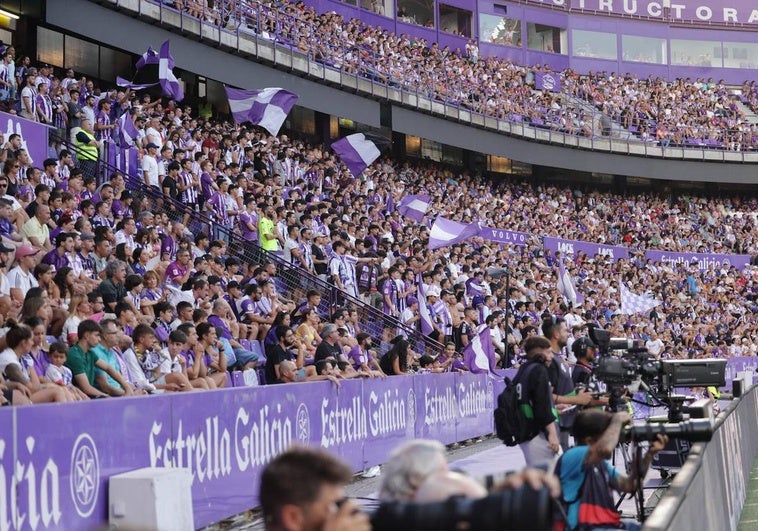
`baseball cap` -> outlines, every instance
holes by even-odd
[[[16,248],[7,245],[2,242],[0,242],[0,252],[5,253],[11,252],[15,252]]]
[[[15,255],[17,259],[22,258],[28,256],[33,256],[39,253],[41,251],[29,245],[20,245],[16,250]]]
[[[151,142],[146,145],[146,149],[155,148],[153,149],[157,149],[160,147],[154,143]]]

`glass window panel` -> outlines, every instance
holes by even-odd
[[[567,41],[567,30],[562,28],[549,26],[530,22],[527,22],[527,45],[529,49],[538,51],[556,53],[566,55],[568,50]]]
[[[459,8],[443,4],[439,4],[439,22],[440,30],[465,37],[470,38],[472,34],[473,15],[472,11]]]
[[[420,137],[410,135],[406,135],[406,155],[412,157],[421,157],[421,141]]]
[[[434,28],[434,0],[399,0],[397,4],[397,18],[402,21],[423,26],[430,28]]]
[[[754,43],[745,43],[723,42],[724,55],[723,60],[723,66],[727,68],[752,69],[758,68],[758,44]]]
[[[390,0],[361,0],[360,2],[362,9],[374,12],[374,13],[386,16],[394,12],[394,3]],[[353,0],[353,6],[355,3]]]
[[[73,68],[75,72],[98,78],[100,78],[99,71],[98,45],[70,36],[65,36],[65,68]]]
[[[442,159],[442,144],[431,140],[425,139],[421,139],[421,158],[427,160],[431,160],[439,163]]]
[[[617,47],[617,38],[616,34],[581,30],[572,30],[572,55],[578,57],[583,57],[612,60],[616,60],[618,56]]]
[[[479,33],[481,41],[504,45],[521,47],[521,22],[520,20],[486,14],[479,14]]]
[[[624,61],[660,64],[667,64],[667,43],[666,39],[638,36],[622,35],[622,52]]]
[[[63,34],[43,27],[37,27],[37,62],[44,63],[60,67],[64,67],[63,60]]]
[[[672,39],[670,42],[671,65],[695,66],[716,67],[722,67],[722,52],[721,43],[713,41],[685,40]]]

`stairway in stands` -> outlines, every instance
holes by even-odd
[[[229,234],[229,254],[234,255],[249,264],[275,263],[277,270],[276,287],[279,294],[293,301],[299,306],[306,292],[311,289],[319,291],[322,295],[322,301],[319,309],[322,316],[330,316],[337,308],[349,308],[357,310],[361,330],[369,333],[380,350],[380,355],[389,348],[388,341],[398,335],[405,335],[415,353],[436,355],[442,352],[442,345],[421,334],[418,330],[409,327],[384,312],[340,291],[330,284],[296,266],[287,262],[277,255],[263,249],[255,242],[244,241],[235,231]],[[124,174],[127,187],[135,197],[135,205],[143,198],[147,197],[155,204],[159,199],[165,208],[172,208],[178,212],[184,213],[189,210],[183,203],[170,200],[157,189],[147,186],[139,176],[125,172],[104,160],[99,160],[102,178],[97,182],[103,182],[112,172],[119,171]],[[214,223],[207,215],[194,213],[191,231],[195,233],[204,232],[212,237]],[[74,154],[77,150],[73,145],[62,139],[56,139]]]

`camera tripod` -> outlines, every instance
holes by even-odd
[[[648,515],[645,507],[643,465],[643,448],[638,440],[633,439],[629,441],[619,442],[617,447],[624,461],[624,468],[627,474],[634,472],[638,479],[635,493],[622,493],[616,505],[617,511],[624,501],[630,497],[635,498],[636,518],[643,525]],[[668,393],[664,398],[658,394],[642,381],[640,388],[648,394],[649,399],[644,401],[632,398],[628,401],[622,396],[616,404],[616,411],[625,411],[629,402],[655,407],[666,407],[668,411],[666,417],[650,417],[648,421],[676,423],[682,421],[684,417],[683,412],[684,403],[688,397]],[[669,488],[669,484],[673,478],[660,473],[664,483],[654,488],[657,490]],[[617,453],[613,454],[613,464],[616,464]],[[637,470],[632,471],[635,465]]]

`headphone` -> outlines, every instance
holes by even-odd
[[[595,343],[592,340],[585,336],[582,336],[574,342],[572,346],[572,350],[576,358],[585,358],[587,354],[589,348],[595,349],[596,347]]]

